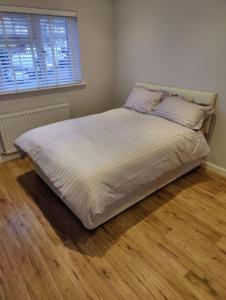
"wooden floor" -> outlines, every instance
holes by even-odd
[[[131,208],[93,232],[86,231],[76,218],[39,178],[32,169],[31,163],[27,159],[13,161],[0,165],[0,299],[18,300],[35,299],[60,299],[64,300],[83,299],[162,299],[181,300],[190,299],[201,300],[218,299],[226,300],[226,180],[222,178],[199,169],[185,176]]]

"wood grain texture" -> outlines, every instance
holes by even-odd
[[[92,232],[86,230],[68,208],[63,204],[34,172],[29,159],[22,160],[18,159],[0,165],[0,299],[14,300],[39,299],[62,299],[126,299],[183,300],[190,299],[201,300],[226,299],[226,179],[201,169],[197,169],[152,195]]]

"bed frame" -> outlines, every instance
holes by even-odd
[[[90,224],[83,224],[87,229],[91,230],[106,222],[138,202],[185,174],[202,164],[202,160],[196,160],[183,165],[178,168],[166,173],[147,184],[143,185],[132,192],[125,197],[119,200],[117,206],[114,202],[113,206],[109,205],[105,211],[101,214],[96,217]],[[136,86],[140,87],[144,87],[148,89],[161,90],[167,91],[171,93],[176,94],[183,96],[187,101],[192,102],[203,105],[209,105],[215,107],[217,97],[216,93],[210,92],[205,92],[199,91],[159,85],[137,82]],[[43,180],[55,193],[59,198],[60,195],[39,167],[35,165],[35,169],[37,173]],[[211,118],[209,118],[205,125],[206,127],[206,132],[208,132],[210,127],[211,122]],[[62,199],[69,208],[71,206]]]

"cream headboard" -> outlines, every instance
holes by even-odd
[[[193,102],[197,104],[206,105],[211,105],[209,106],[215,107],[217,96],[217,94],[213,92],[209,92],[194,90],[180,88],[167,86],[158,85],[154,84],[137,82],[136,85],[138,87],[143,87],[148,89],[157,90],[163,90],[168,92],[172,94],[177,94],[182,96],[189,102]],[[209,132],[211,123],[212,117],[211,117],[206,120],[202,130],[206,135]]]
[[[216,103],[217,94],[213,92],[207,92],[195,90],[186,89],[174,87],[158,85],[154,84],[137,82],[136,86],[140,87],[144,87],[144,88],[156,90],[162,90],[167,91],[172,94],[176,94],[184,96],[185,100],[199,104],[204,105],[210,105],[214,107]]]

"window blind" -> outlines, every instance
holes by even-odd
[[[0,93],[4,93],[13,91],[38,89],[64,85],[69,85],[81,82],[80,51],[79,46],[77,24],[77,18],[72,16],[61,16],[20,13],[2,12],[0,15]]]

